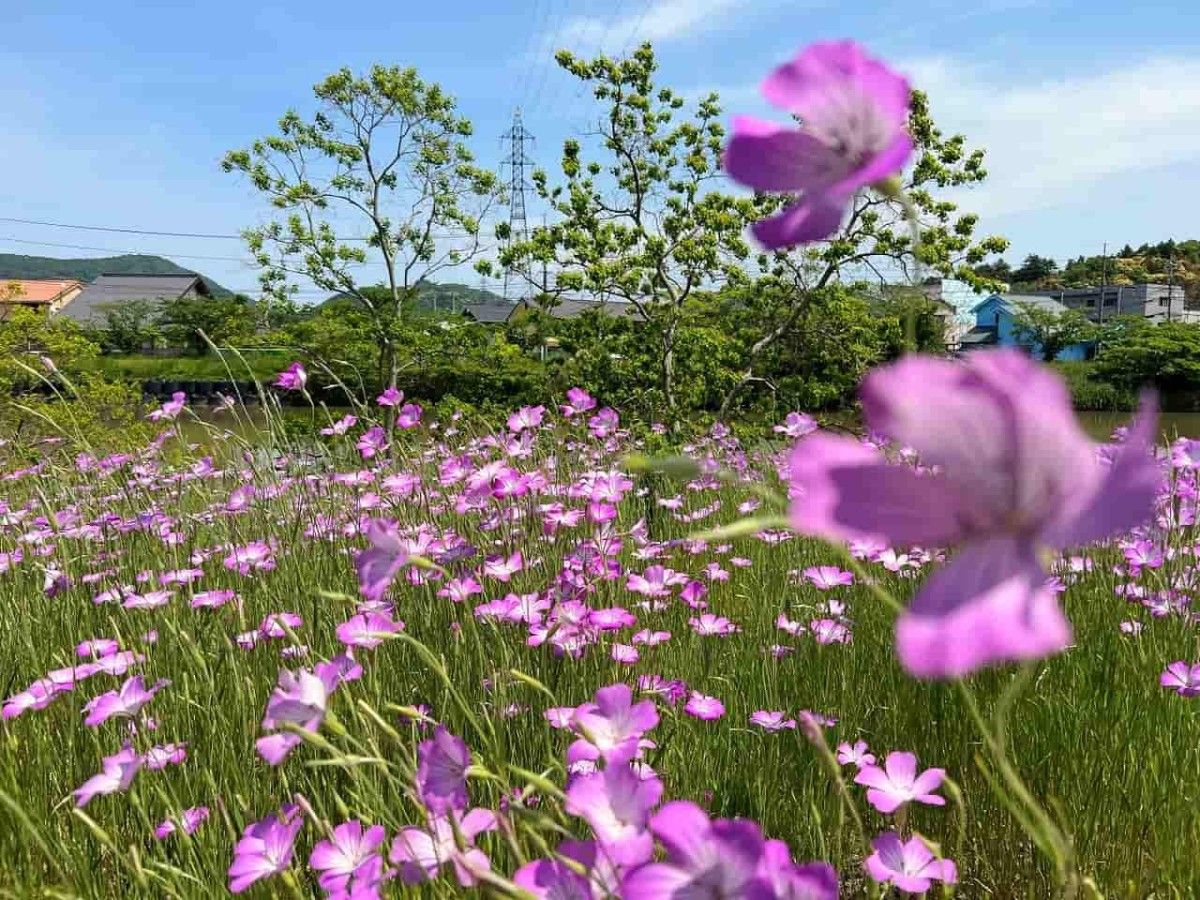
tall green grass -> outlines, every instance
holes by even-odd
[[[662,613],[644,614],[621,580],[607,583],[590,603],[629,607],[645,625],[672,631],[673,640],[644,651],[635,667],[613,664],[604,644],[577,661],[524,645],[525,629],[475,621],[469,609],[436,596],[437,585],[397,582],[392,593],[408,634],[431,648],[473,713],[469,718],[413,646],[398,640],[356,655],[366,664],[364,679],[341,687],[330,703],[339,725],[321,731],[333,749],[305,745],[277,770],[253,752],[265,704],[281,667],[279,640],[242,651],[231,640],[273,611],[299,612],[310,662],[341,652],[333,628],[352,614],[356,589],[350,552],[360,538],[308,539],[302,532],[317,514],[345,515],[361,491],[318,479],[240,515],[199,515],[239,483],[240,455],[231,452],[225,478],[184,483],[80,475],[66,447],[41,449],[48,467],[39,477],[0,483],[10,507],[36,497],[39,515],[73,505],[85,520],[110,512],[126,518],[156,508],[177,520],[188,539],[175,547],[136,530],[100,544],[56,537],[54,557],[77,581],[67,594],[46,598],[37,556],[0,577],[0,683],[10,695],[49,670],[73,663],[72,647],[89,637],[114,637],[146,654],[145,674],[173,680],[147,707],[158,729],[132,738],[137,746],[186,740],[190,759],[181,766],[139,774],[130,793],[95,799],[79,818],[68,793],[99,770],[101,756],[118,750],[125,730],[114,722],[86,729],[80,712],[84,699],[121,682],[101,675],[42,709],[0,726],[0,894],[14,897],[220,897],[239,830],[299,792],[329,822],[355,816],[387,825],[389,834],[421,817],[390,780],[410,762],[420,732],[394,709],[423,703],[475,749],[477,761],[499,774],[510,764],[562,783],[566,736],[548,728],[540,713],[549,705],[578,705],[604,685],[656,672],[724,700],[727,716],[701,723],[665,706],[649,758],[672,798],[691,798],[720,816],[749,816],[790,845],[797,859],[827,859],[840,869],[846,896],[862,891],[862,847],[814,750],[799,731],[764,734],[746,722],[754,709],[811,710],[837,717],[829,741],[866,739],[876,753],[911,749],[925,766],[942,766],[961,791],[961,802],[913,810],[907,822],[959,863],[961,897],[1033,898],[1053,895],[1050,868],[987,784],[984,748],[953,685],[917,682],[900,670],[893,651],[892,614],[863,584],[826,594],[788,578],[789,570],[839,562],[836,552],[800,538],[773,545],[752,537],[738,541],[735,551],[753,563],[710,587],[709,608],[744,628],[730,638],[698,637],[686,625],[691,611],[678,601]],[[1076,630],[1076,647],[1038,666],[1007,715],[1009,756],[1070,835],[1082,869],[1113,897],[1190,897],[1200,892],[1200,706],[1159,688],[1156,678],[1168,661],[1197,658],[1198,629],[1180,618],[1148,621],[1141,637],[1124,636],[1117,625],[1141,612],[1113,594],[1118,552],[1095,550],[1096,570],[1061,597]],[[136,572],[185,568],[194,549],[271,538],[279,544],[278,569],[249,578],[226,571],[214,555],[196,589],[234,588],[244,597],[243,609],[191,610],[186,587],[166,608],[143,611],[96,605],[78,576],[113,565],[128,583]],[[379,511],[408,523],[455,530],[485,552],[518,549],[541,565],[486,593],[539,591],[557,570],[572,537],[541,540],[539,519],[527,501],[525,519],[482,533],[475,518],[434,511],[427,496]],[[807,621],[816,603],[831,596],[848,601],[855,637],[847,647],[790,639],[773,625],[780,611]],[[618,525],[624,530],[646,515],[654,540],[684,537],[692,529],[655,509],[652,495],[623,504]],[[194,837],[153,841],[156,823],[198,803],[212,807],[213,817]],[[978,675],[972,684],[986,713],[1019,675],[1007,669]],[[435,486],[437,457],[414,442],[395,467],[419,471]],[[881,587],[905,601],[920,583],[867,564]],[[486,844],[497,872],[510,873],[518,863],[514,850],[496,836]],[[677,552],[654,561],[696,574],[713,556]],[[721,500],[726,518],[749,492],[732,484],[693,503]],[[498,804],[502,787],[484,779],[471,787],[476,804]],[[850,787],[872,835],[889,825]],[[250,464],[260,486],[278,482],[279,471],[264,458]],[[455,896],[459,888],[444,880],[422,890],[428,896]],[[25,527],[0,531],[0,551],[12,550]],[[288,895],[279,881],[257,886],[250,896]],[[558,479],[566,483],[576,462],[561,452]],[[315,878],[298,876],[298,893],[317,896]],[[515,669],[544,684],[554,699],[509,673]],[[794,643],[796,653],[776,660],[767,647]],[[638,572],[649,566],[626,550],[624,566]],[[191,462],[181,449],[167,445],[178,469]],[[300,863],[315,839],[310,830],[297,847]],[[1174,539],[1187,548],[1196,536],[1187,528]],[[1174,570],[1191,566],[1191,554],[1168,564]],[[122,554],[110,562],[96,561],[100,550]],[[1144,579],[1151,586],[1164,583],[1161,569]],[[340,470],[362,464],[342,456]],[[157,642],[140,641],[153,628]]]

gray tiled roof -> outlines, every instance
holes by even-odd
[[[89,285],[72,301],[57,313],[76,322],[94,324],[102,319],[106,308],[128,301],[147,301],[158,302],[177,299],[192,289],[204,296],[210,292],[199,275],[113,275],[103,274]]]
[[[972,329],[961,337],[960,343],[966,345],[985,345],[997,343],[998,338],[995,330],[991,328],[981,327],[977,327]]]
[[[626,316],[635,321],[639,321],[643,318],[633,305],[627,302],[613,300],[601,301],[567,297],[559,297],[555,303],[544,310],[557,319],[565,319],[574,318],[589,310],[596,310],[606,315],[615,316]],[[478,322],[490,324],[499,324],[507,322],[512,315],[519,310],[530,309],[543,309],[536,303],[527,300],[519,303],[512,303],[501,301],[490,301],[468,304],[463,308],[463,312]]]
[[[566,297],[560,297],[555,304],[547,310],[552,317],[560,319],[574,318],[590,310],[596,310],[605,315],[614,316],[624,316],[636,321],[642,321],[643,317],[632,303],[624,301],[610,300],[603,301]],[[536,304],[526,301],[521,305],[531,309],[539,308]]]
[[[476,322],[488,324],[498,324],[505,323],[514,311],[518,308],[517,304],[501,301],[484,301],[476,303],[468,303],[463,308],[463,313],[473,318]]]

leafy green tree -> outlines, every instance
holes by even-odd
[[[734,198],[711,188],[721,180],[720,157],[725,134],[715,94],[701,99],[685,113],[685,98],[655,83],[657,64],[651,45],[645,43],[625,60],[601,55],[588,61],[563,50],[556,55],[557,64],[588,86],[604,112],[596,133],[589,136],[597,146],[595,156],[576,138],[565,141],[561,161],[562,182],[552,187],[544,170],[533,173],[534,191],[560,217],[558,222],[534,229],[528,241],[512,243],[500,255],[500,265],[525,273],[532,283],[542,264],[551,264],[558,274],[554,285],[537,285],[550,294],[579,291],[630,302],[646,320],[645,332],[658,342],[651,365],[657,373],[657,399],[672,416],[684,405],[678,391],[680,346],[688,303],[700,289],[747,279],[742,265],[752,254],[742,234],[765,205],[754,198]],[[502,239],[510,237],[503,227],[497,230]]]
[[[138,421],[140,389],[108,379],[90,369],[102,348],[72,321],[58,317],[47,318],[42,312],[17,307],[0,322],[0,435],[68,433],[84,442],[93,441],[110,447],[114,442],[126,445],[146,437],[146,430]],[[54,391],[39,390],[49,383]]]
[[[407,296],[436,271],[471,260],[481,252],[480,219],[499,197],[496,175],[477,166],[465,140],[472,134],[471,122],[457,113],[454,99],[437,85],[423,81],[414,69],[376,65],[363,77],[344,68],[313,87],[321,108],[309,121],[291,110],[280,119],[278,133],[224,156],[223,169],[244,174],[284,218],[244,232],[260,269],[264,298],[285,299],[295,290],[288,279],[298,274],[324,289],[350,295],[362,304],[373,324],[378,350],[377,368],[384,384],[395,387],[400,365],[397,334]],[[385,297],[368,295],[355,272],[369,262],[384,272]]]
[[[1012,280],[1016,283],[1031,283],[1042,282],[1058,273],[1058,266],[1055,260],[1035,254],[1026,255],[1020,268],[1013,272]]]
[[[1127,330],[1117,339],[1107,344],[1096,363],[1097,375],[1120,387],[1135,390],[1144,386],[1151,386],[1166,394],[1200,392],[1200,326],[1176,322],[1167,322],[1153,326],[1136,326]]]
[[[904,324],[896,317],[879,314],[862,292],[833,282],[813,292],[804,304],[796,325],[769,347],[760,362],[760,370],[775,389],[776,400],[782,406],[777,412],[796,409],[817,410],[833,409],[851,402],[861,379],[871,367],[891,358],[903,349],[905,341]]]
[[[977,276],[1002,283],[1011,283],[1014,279],[1013,271],[1009,263],[1003,259],[999,259],[993,262],[985,263],[974,266],[974,271]]]
[[[1018,303],[1014,319],[1014,330],[1021,345],[1037,348],[1045,362],[1053,361],[1066,347],[1095,340],[1098,335],[1097,329],[1080,310],[1067,309],[1060,312],[1027,303]]]
[[[726,417],[738,392],[761,378],[759,361],[771,346],[808,319],[808,307],[829,285],[853,283],[869,277],[881,286],[898,276],[910,284],[926,273],[960,279],[980,289],[997,289],[995,279],[977,271],[989,255],[1004,252],[1009,242],[1001,236],[975,237],[978,215],[959,211],[955,203],[938,196],[939,191],[981,183],[986,177],[983,149],[968,150],[964,135],[944,136],[932,119],[925,93],[912,91],[908,127],[916,145],[916,162],[900,181],[898,193],[890,195],[862,192],[855,197],[843,226],[830,240],[790,251],[759,255],[758,262],[763,287],[760,335],[747,346],[741,368],[742,373],[723,402],[720,415]],[[929,308],[923,304],[909,308],[911,315],[929,317]]]
[[[208,351],[208,345],[205,336],[215,344],[226,345],[249,336],[254,330],[253,312],[246,298],[240,295],[226,298],[184,297],[165,302],[159,307],[158,324],[171,343],[183,346],[191,353],[202,355]]]
[[[153,345],[161,335],[158,319],[159,315],[159,304],[146,300],[127,300],[103,305],[99,310],[101,314],[100,324],[90,329],[105,352],[138,353],[147,345]]]
[[[100,347],[83,332],[74,322],[60,318],[48,318],[39,311],[16,307],[0,323],[0,394],[9,394],[17,384],[27,384],[37,378],[27,373],[27,367],[47,374],[55,369],[74,373],[100,354]],[[53,368],[48,368],[42,361],[43,357],[52,361]]]

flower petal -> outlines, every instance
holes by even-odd
[[[1153,513],[1158,489],[1162,479],[1162,469],[1153,452],[1157,430],[1157,404],[1153,395],[1147,394],[1124,442],[1113,461],[1082,508],[1076,507],[1075,514],[1042,536],[1050,545],[1056,547],[1079,546],[1127,532],[1149,520]]]
[[[793,501],[788,517],[795,530],[833,540],[860,540],[879,539],[896,546],[920,545],[935,546],[948,543],[961,536],[960,500],[939,476],[922,476],[906,466],[888,464],[880,452],[849,438],[818,433],[799,441],[789,457],[790,481],[799,494]]]
[[[726,147],[723,165],[729,175],[737,181],[760,191],[798,192],[829,185],[844,169],[843,163],[826,144],[811,134],[795,127],[785,127],[747,117],[738,116],[733,121],[733,134]]]
[[[1066,648],[1071,640],[1071,630],[1030,544],[1005,538],[972,544],[944,568],[931,576],[908,608],[896,622],[897,649],[901,664],[911,675],[924,678],[945,678],[961,676],[993,663],[1041,658]]]
[[[777,215],[755,222],[752,226],[752,231],[760,243],[767,249],[779,249],[822,240],[836,232],[841,223],[846,204],[846,200],[811,191],[800,201],[791,205]]]
[[[761,91],[769,103],[802,116],[811,116],[830,105],[830,94],[842,94],[851,90],[878,106],[881,114],[894,125],[901,126],[906,122],[911,92],[907,80],[867,57],[862,47],[853,41],[814,43],[801,52],[796,58],[773,71],[762,84]],[[839,104],[838,111],[844,116],[846,111]]]

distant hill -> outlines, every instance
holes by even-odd
[[[110,257],[68,259],[0,253],[0,279],[37,279],[68,278],[88,282],[94,281],[100,274],[154,274],[159,275],[198,274],[163,257],[150,255],[125,255]],[[201,275],[215,296],[229,296],[233,292],[205,276]]]
[[[1099,286],[1102,282],[1111,285],[1125,285],[1141,283],[1181,284],[1190,306],[1200,302],[1200,239],[1177,241],[1172,240],[1155,244],[1143,244],[1135,249],[1128,245],[1108,255],[1082,256],[1068,260],[1061,267],[1055,259],[1034,254],[1027,255],[1021,265],[1015,268],[1002,259],[997,262],[974,267],[977,273],[1010,284],[1013,293],[1019,293],[1023,290],[1052,290]],[[1169,269],[1174,264],[1174,276]]]

